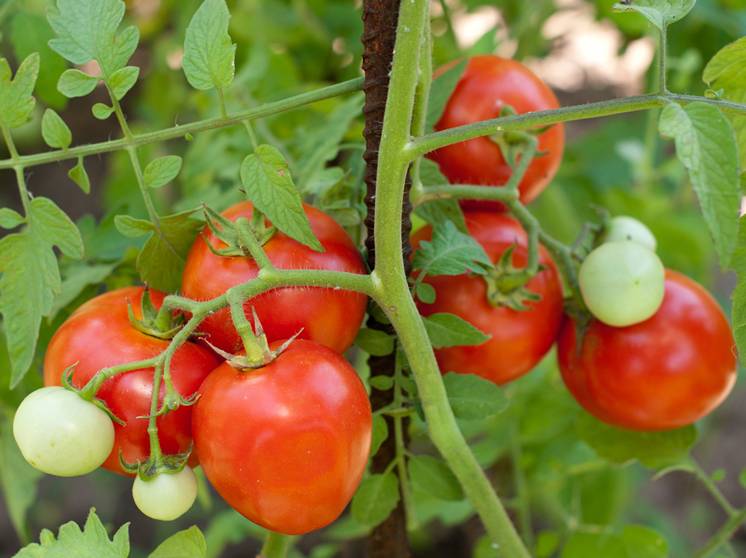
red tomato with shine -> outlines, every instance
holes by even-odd
[[[205,473],[213,486],[229,505],[253,522],[278,533],[297,535],[324,527],[336,519],[351,499],[360,482],[366,466],[371,444],[372,418],[370,403],[362,383],[354,369],[338,354],[327,347],[311,341],[296,340],[269,366],[241,373],[225,362],[207,378],[200,388],[200,397],[195,406],[192,420],[195,444]],[[276,349],[279,341],[269,346]]]
[[[427,276],[424,282],[435,287],[436,299],[432,305],[417,301],[418,310],[425,317],[444,312],[459,316],[493,338],[478,345],[445,347],[434,351],[442,374],[452,371],[463,374],[474,374],[500,385],[518,378],[535,367],[553,345],[562,322],[563,304],[563,289],[560,274],[554,261],[544,247],[539,246],[539,263],[547,268],[540,272],[527,283],[527,288],[543,297],[539,302],[527,302],[531,310],[517,311],[507,307],[492,307],[487,298],[487,287],[483,279],[476,275],[466,274],[455,276]],[[470,235],[481,245],[494,264],[508,247],[517,241],[512,260],[514,267],[521,268],[527,264],[527,240],[525,232],[517,221],[506,216],[483,211],[465,212],[466,225]],[[431,239],[432,227],[427,226],[412,235],[412,247],[417,248],[420,242]]]
[[[434,128],[439,131],[489,119],[498,118],[503,107],[509,105],[519,114],[559,108],[559,102],[551,89],[520,62],[491,55],[471,57],[463,74],[447,103],[442,116]],[[441,148],[426,156],[439,164],[440,170],[451,183],[499,186],[506,185],[514,170],[507,164],[498,145],[488,137],[484,136]],[[560,165],[564,149],[564,126],[560,123],[538,135],[537,155],[529,165],[519,187],[521,201],[526,204],[535,199],[554,177]],[[479,200],[461,200],[463,209],[484,209],[504,211],[504,206],[498,202]],[[438,71],[442,73],[451,64]]]
[[[312,287],[274,289],[246,301],[244,308],[247,319],[253,323],[251,307],[255,309],[269,341],[290,338],[302,330],[298,338],[320,342],[341,354],[348,349],[356,336],[366,311],[367,297],[358,292]],[[317,252],[278,231],[263,247],[270,261],[277,269],[318,269],[365,274],[365,266],[351,238],[340,225],[324,212],[304,204],[304,208],[313,231],[325,249],[323,253]],[[253,259],[242,257],[220,257],[211,252],[204,238],[200,235],[195,241],[187,258],[182,285],[183,296],[196,300],[207,300],[220,296],[230,288],[257,277],[259,268]],[[199,327],[199,331],[209,334],[208,341],[222,350],[234,353],[243,349],[241,339],[234,327],[229,308],[225,308],[206,318]],[[247,201],[236,204],[221,214],[233,222],[240,217],[252,218],[253,205]],[[209,228],[205,227],[203,233],[215,248],[224,248],[225,244],[218,240]]]
[[[142,318],[140,307],[144,287],[129,287],[112,291],[93,298],[75,310],[54,335],[47,349],[44,365],[44,386],[59,386],[64,369],[76,363],[71,383],[81,389],[99,370],[116,365],[147,359],[158,355],[169,346],[169,342],[144,334],[131,325],[128,317],[127,298],[131,302],[134,314],[138,319]],[[115,435],[114,449],[101,467],[125,475],[119,461],[120,447],[124,461],[132,463],[146,460],[150,453],[147,419],[136,418],[150,414],[154,367],[117,374],[103,383],[97,395],[126,426],[114,423]],[[188,341],[174,353],[170,368],[172,381],[176,391],[185,398],[192,396],[210,372],[218,366],[216,359],[205,349]],[[192,406],[182,406],[157,419],[160,444],[164,454],[176,454],[188,451],[192,442],[191,429]],[[160,308],[165,293],[150,288],[150,295],[155,308]],[[196,452],[192,452],[188,463],[193,467],[199,464]],[[165,397],[166,389],[163,382],[160,387],[159,402]]]
[[[666,270],[664,301],[658,311],[646,321],[627,327],[615,328],[594,320],[587,329],[582,346],[578,352],[575,323],[569,318],[563,325],[559,340],[558,359],[563,380],[574,397],[587,411],[603,421],[621,428],[644,431],[666,430],[688,425],[708,414],[726,398],[736,381],[737,360],[733,353],[734,341],[727,318],[714,298],[701,286],[684,275],[671,270]]]

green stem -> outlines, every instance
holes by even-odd
[[[572,260],[571,248],[558,241],[543,231],[539,230],[539,238],[541,242],[550,252],[560,267],[563,276],[574,298],[582,308],[585,308],[580,289],[575,262]]]
[[[392,416],[394,423],[396,452],[397,468],[400,482],[400,486],[405,512],[407,530],[412,531],[418,528],[419,525],[414,512],[414,504],[411,485],[406,466],[406,458],[408,454],[404,439],[403,422],[405,416],[395,412]],[[401,367],[397,358],[395,365],[394,378],[394,392],[393,405],[395,409],[400,409],[402,404],[402,396],[400,384],[401,373]]]
[[[446,0],[438,0],[441,6],[443,11],[443,16],[447,25],[447,32],[449,37],[453,43],[454,47],[458,52],[460,49],[457,36],[456,36],[454,27],[450,12],[450,8],[447,4]]]
[[[105,368],[96,373],[82,389],[79,395],[86,400],[92,401],[101,385],[108,379],[117,374],[133,370],[137,370],[147,368],[154,367],[161,357],[160,355],[155,357],[139,361],[127,363]]]
[[[660,38],[658,58],[659,68],[659,91],[664,94],[668,92],[667,88],[666,65],[667,39],[667,27],[665,21],[660,33]]]
[[[525,207],[518,199],[514,199],[506,204],[512,213],[521,224],[526,232],[528,241],[528,260],[526,266],[521,273],[516,273],[515,275],[503,277],[499,283],[500,288],[509,290],[523,285],[536,275],[539,269],[538,253],[540,226],[538,221]]]
[[[268,530],[267,533],[264,544],[260,552],[260,558],[285,558],[286,555],[292,541],[292,536],[280,534]]]
[[[228,298],[230,306],[232,319],[237,331],[241,338],[249,362],[253,365],[260,365],[264,360],[264,351],[253,330],[251,324],[244,315],[244,300],[237,291],[230,291]]]
[[[252,257],[260,269],[275,269],[262,247],[255,237],[247,218],[241,217],[235,222],[242,245],[246,247]]]
[[[472,501],[490,536],[500,547],[504,555],[513,558],[529,558],[528,553],[488,480],[470,450],[455,421],[427,333],[408,289],[401,256],[401,210],[406,174],[415,150],[408,142],[423,34],[424,20],[430,3],[424,0],[401,3],[394,58],[379,156],[377,183],[386,187],[377,189],[375,214],[376,264],[371,277],[376,288],[376,300],[386,313],[398,334],[415,376],[431,439],[454,472]]]
[[[706,544],[693,554],[689,558],[707,558],[716,550],[726,543],[733,534],[746,520],[746,507],[737,511],[710,539]]]
[[[150,220],[156,228],[158,234],[162,236],[160,229],[159,218],[152,201],[148,187],[145,183],[142,170],[137,153],[137,148],[134,146],[128,146],[126,149],[130,156],[131,163],[132,163],[138,185],[148,213]],[[172,247],[170,249],[176,253]]]
[[[163,456],[159,441],[157,421],[158,417],[158,403],[161,383],[163,372],[163,364],[159,362],[155,367],[151,400],[150,415],[147,431],[149,436],[150,446],[150,453],[149,458],[152,463],[161,463]]]
[[[125,143],[129,143],[133,140],[133,136],[130,130],[123,112],[121,106],[109,87],[108,80],[106,76],[104,76],[104,81],[109,92],[113,107],[121,128],[123,132],[125,139]]]
[[[692,458],[690,462],[693,467],[695,475],[705,486],[729,517],[733,517],[737,512],[735,508],[730,503],[716,485],[710,476],[704,471],[699,463]]]
[[[452,128],[413,139],[406,147],[407,156],[409,161],[444,146],[503,131],[525,129],[563,122],[593,118],[662,107],[672,102],[684,105],[694,102],[702,102],[716,106],[722,111],[731,114],[746,116],[746,104],[688,95],[679,95],[666,92],[661,94],[650,94],[536,112],[507,116]]]
[[[258,147],[258,143],[256,137],[254,133],[251,125],[249,121],[243,121],[244,125],[249,135],[252,146],[254,152],[256,152]]]
[[[364,78],[358,78],[346,82],[299,95],[280,101],[236,113],[225,119],[218,117],[197,122],[133,136],[130,144],[137,147],[183,137],[187,134],[191,134],[235,125],[247,120],[254,120],[298,108],[313,103],[360,90]],[[76,147],[65,151],[53,151],[9,159],[0,161],[0,169],[10,168],[19,163],[26,167],[64,160],[119,150],[124,148],[129,144],[123,139]]]
[[[417,189],[417,196],[412,196],[413,200],[413,207],[415,208],[427,202],[442,199],[449,199],[453,198],[466,199],[481,199],[493,201],[497,201],[505,203],[518,198],[518,192],[514,190],[509,190],[503,187],[488,188],[483,186],[475,185],[467,185],[463,184],[455,185],[443,184],[445,185],[435,185]],[[415,192],[414,185],[411,193]]]
[[[513,471],[513,476],[516,492],[518,519],[522,538],[527,547],[532,548],[534,544],[531,516],[530,499],[529,488],[526,477],[521,465],[522,457],[522,449],[518,419],[511,424],[510,448]]]
[[[221,117],[224,121],[228,118],[227,114],[225,101],[224,94],[221,87],[216,87],[219,98],[220,105],[221,111]]]

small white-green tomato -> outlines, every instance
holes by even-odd
[[[655,252],[657,247],[657,242],[655,237],[648,227],[640,221],[632,217],[626,216],[618,216],[612,218],[609,226],[603,237],[603,242],[612,242],[628,240],[636,242]]]
[[[114,448],[114,428],[111,418],[94,404],[83,399],[77,393],[58,386],[51,386],[36,390],[26,397],[16,411],[13,424],[14,437],[25,459],[34,467],[49,474],[66,477],[86,474],[101,466]]]
[[[630,241],[620,241],[601,244],[587,256],[579,270],[579,283],[584,302],[592,314],[603,323],[616,327],[624,327],[639,323],[653,316],[663,302],[664,290],[665,270],[658,256],[643,245]]]
[[[198,485],[196,476],[190,466],[185,466],[182,470],[176,473],[162,473],[147,481],[143,481],[138,475],[135,479],[132,492],[135,503],[142,513],[154,519],[165,521],[170,521],[178,518],[189,510],[197,497]]]

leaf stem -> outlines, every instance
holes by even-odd
[[[249,135],[252,146],[253,151],[256,152],[258,148],[258,143],[252,127],[249,121],[246,119],[243,123]]]
[[[522,458],[522,449],[518,418],[511,423],[510,442],[510,447],[517,504],[516,508],[518,515],[519,526],[523,540],[527,547],[532,548],[534,544],[531,516],[530,499],[529,486],[521,464]]]
[[[694,473],[696,476],[705,486],[729,517],[736,515],[737,511],[731,504],[717,486],[710,476],[704,471],[699,463],[692,458],[690,458],[690,462],[693,468]]]
[[[239,124],[245,120],[254,120],[302,107],[309,104],[360,90],[364,78],[352,80],[257,107],[238,112],[225,119],[217,117],[188,124],[132,136],[130,144],[137,147],[183,137],[187,134],[192,134]],[[96,144],[79,146],[65,151],[53,151],[8,159],[0,161],[0,169],[10,168],[19,163],[27,167],[86,156],[120,150],[128,145],[125,138]]]
[[[222,119],[225,120],[228,118],[225,101],[224,94],[222,88],[218,86],[216,86],[217,91],[219,98]]]
[[[273,532],[274,531],[267,531],[265,541],[260,552],[260,558],[285,558],[293,537]]]
[[[414,505],[411,485],[406,465],[406,458],[409,453],[405,444],[403,429],[403,421],[406,415],[395,413],[392,416],[394,423],[396,452],[397,468],[400,483],[400,487],[405,513],[407,530],[412,531],[419,527],[418,521],[414,512]],[[394,374],[394,391],[393,406],[397,409],[401,408],[402,400],[400,381],[402,370],[398,359],[396,359]]]
[[[158,417],[158,403],[163,372],[163,362],[158,362],[155,367],[151,400],[150,414],[147,431],[149,436],[150,446],[150,454],[148,458],[152,463],[161,463],[163,456],[159,441],[157,421]]]
[[[659,72],[659,89],[660,93],[664,94],[668,93],[667,87],[666,66],[667,38],[667,25],[664,20],[660,33],[660,38],[658,58]]]
[[[746,507],[739,510],[712,536],[708,542],[692,555],[690,558],[708,558],[712,553],[723,545],[728,542],[728,540],[734,533],[746,520]]]

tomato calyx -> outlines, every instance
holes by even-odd
[[[72,383],[72,379],[74,368],[77,362],[65,369],[61,378],[61,383],[62,387],[77,394],[82,399],[93,404],[105,413],[114,422],[122,426],[126,426],[126,423],[116,416],[109,408],[105,401],[97,398],[91,389],[94,383],[93,379],[81,389],[76,388]]]
[[[512,263],[512,255],[518,243],[515,243],[506,249],[492,269],[488,270],[486,274],[481,276],[487,286],[487,299],[492,307],[505,306],[517,311],[532,310],[531,306],[526,305],[525,302],[537,302],[541,300],[541,296],[527,288],[526,284],[532,277],[525,268],[515,268]],[[539,265],[538,272],[543,271],[546,267]]]
[[[192,441],[189,449],[184,453],[169,455],[164,455],[159,452],[155,456],[152,454],[143,462],[138,461],[133,463],[125,461],[120,447],[119,456],[120,465],[124,471],[130,474],[136,474],[142,481],[147,482],[153,480],[158,474],[174,474],[183,470],[187,464],[188,459],[193,450],[194,444]]]
[[[185,321],[184,315],[181,312],[175,315],[170,311],[159,312],[153,304],[150,296],[148,287],[146,286],[141,298],[141,309],[142,319],[138,319],[135,315],[129,299],[127,301],[129,321],[134,328],[145,334],[159,339],[168,340],[173,338],[183,326]]]
[[[220,257],[244,257],[249,258],[253,257],[243,236],[248,233],[253,235],[260,246],[264,246],[277,232],[276,226],[266,226],[263,214],[254,208],[250,224],[244,216],[233,222],[203,203],[203,208],[207,224],[214,235],[222,242],[228,246],[224,248],[215,248],[203,234],[204,239],[211,252]]]
[[[563,312],[575,323],[576,343],[576,355],[580,356],[585,336],[591,323],[594,319],[593,315],[587,309],[581,302],[573,298],[568,298],[565,302]]]
[[[536,146],[538,145],[538,136],[554,126],[553,124],[541,128],[517,131],[513,130],[491,134],[487,137],[498,146],[505,161],[511,169],[515,169],[518,163],[519,158],[525,155],[529,148],[533,146],[534,152],[530,158],[538,158],[549,153],[535,151]],[[511,106],[507,105],[501,108],[499,117],[514,116],[518,114]]]

